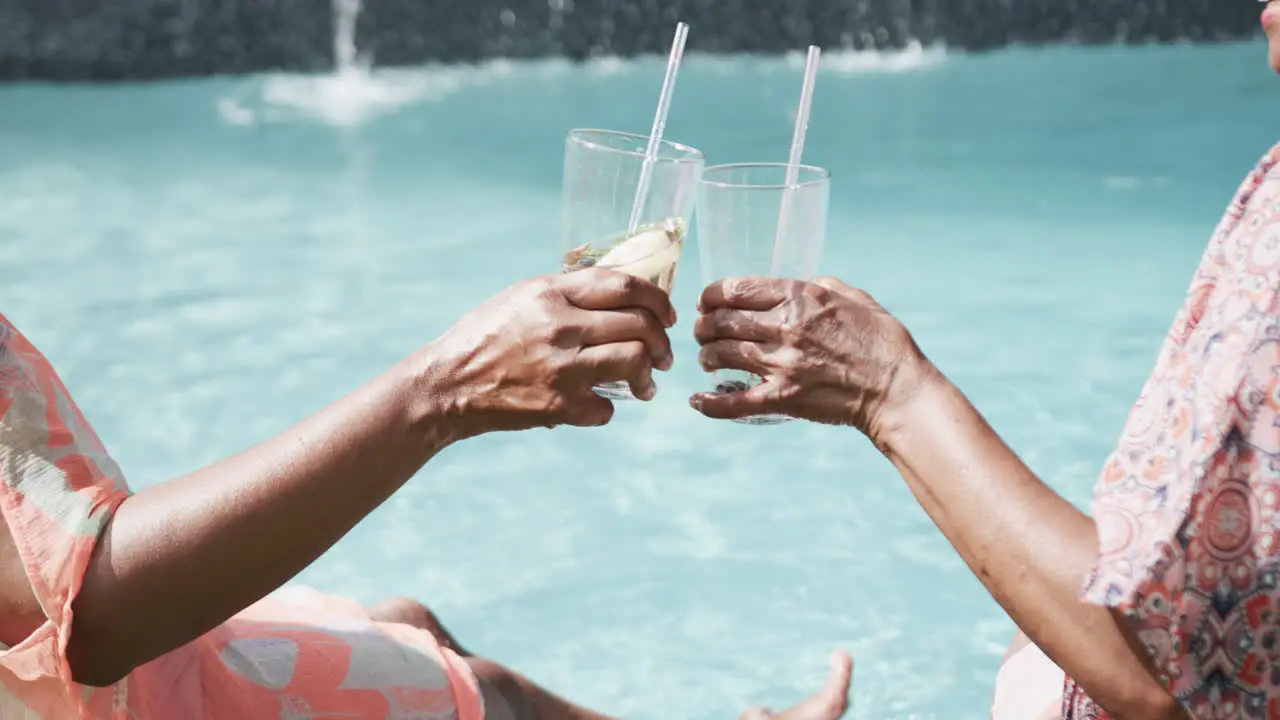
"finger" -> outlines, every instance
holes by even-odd
[[[694,334],[699,344],[706,344],[718,339],[735,339],[764,342],[775,341],[781,336],[780,328],[768,322],[765,313],[725,308],[721,308],[699,315],[695,325]]]
[[[647,401],[652,399],[656,393],[656,387],[652,378],[652,365],[646,345],[638,340],[583,348],[579,353],[579,358],[593,384],[621,381],[627,382],[634,396],[638,399]]]
[[[584,346],[604,345],[633,340],[643,341],[649,351],[654,367],[664,371],[670,369],[673,359],[669,337],[663,324],[647,310],[635,308],[589,312],[583,328],[582,342]]]
[[[849,705],[849,692],[852,679],[853,665],[851,657],[842,650],[832,654],[827,678],[822,688],[796,705],[778,715],[778,720],[837,720],[847,712]]]
[[[704,346],[699,353],[699,362],[704,370],[710,372],[727,369],[747,371],[759,375],[765,375],[770,368],[768,364],[763,346],[753,342],[734,340],[719,340]]]
[[[569,302],[580,308],[588,310],[614,310],[624,308],[641,308],[647,310],[669,327],[675,325],[676,315],[668,294],[652,283],[622,272],[600,268],[591,268],[558,276],[558,282],[562,292]]]
[[[607,425],[613,417],[615,410],[613,403],[608,399],[600,396],[589,388],[570,400],[569,405],[564,413],[564,424],[580,427],[597,427]]]
[[[775,307],[791,295],[798,281],[773,278],[749,277],[739,277],[726,279],[712,283],[704,289],[698,302],[698,310],[703,313],[722,307],[750,310],[766,310]]]
[[[690,405],[705,416],[714,419],[737,419],[759,415],[777,413],[777,400],[770,386],[765,382],[747,390],[729,393],[697,393],[690,398]]]

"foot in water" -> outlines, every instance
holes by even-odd
[[[844,716],[849,706],[849,692],[852,680],[853,662],[850,656],[843,651],[836,651],[831,657],[829,674],[822,688],[797,704],[786,710],[774,712],[765,708],[750,708],[740,716],[739,720],[836,720]]]

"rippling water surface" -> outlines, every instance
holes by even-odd
[[[470,307],[519,277],[556,270],[559,179],[563,132],[574,125],[647,132],[663,59],[572,65],[554,62],[420,69],[336,78],[261,77],[118,86],[0,87],[0,308],[48,353],[138,489],[238,450],[308,415],[435,336]],[[586,703],[632,718],[727,718],[749,703],[783,705],[817,684],[829,649],[844,645],[857,657],[855,718],[981,718],[1011,626],[928,520],[889,465],[853,432],[801,424],[763,429],[715,423],[687,410],[685,396],[704,385],[690,333],[700,269],[691,251],[677,281],[677,364],[653,404],[623,406],[611,428],[486,437],[452,448],[303,575],[303,582],[363,600],[408,593],[433,605],[464,643]],[[1198,48],[1016,50],[971,58],[917,50],[894,56],[830,55],[819,83],[806,159],[833,170],[832,216],[824,270],[868,289],[909,324],[924,347],[1037,471],[1071,500],[1081,504],[1148,370],[1209,232],[1240,178],[1275,139],[1278,95],[1258,44]],[[704,149],[712,162],[785,160],[801,70],[799,59],[691,58],[682,72],[667,135]]]

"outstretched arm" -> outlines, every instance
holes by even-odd
[[[936,372],[927,371],[914,398],[883,417],[883,431],[875,441],[904,477],[916,498],[983,584],[1024,633],[1101,705],[1119,720],[1185,718],[1181,707],[1154,678],[1146,656],[1124,618],[1110,609],[1079,601],[1080,586],[1097,556],[1097,537],[1093,521],[1048,487],[1014,454],[956,387]]]
[[[94,685],[110,685],[138,665],[198,637],[267,594],[301,571],[400,487],[425,462],[458,437],[434,389],[430,352],[411,358],[301,424],[260,445],[190,475],[145,490],[124,501],[104,531],[77,599],[68,658],[78,682]]]
[[[675,320],[666,295],[653,286],[615,272],[587,271],[520,284],[465,318],[442,339],[300,425],[256,447],[193,474],[143,491],[121,503],[97,547],[76,601],[68,657],[76,681],[93,685],[111,684],[140,664],[193,640],[289,580],[386,499],[435,454],[452,442],[485,431],[571,424],[600,425],[609,421],[613,406],[589,390],[596,382],[628,380],[641,398],[649,395],[651,367],[670,363],[665,329]]]
[[[812,282],[750,278],[713,283],[702,294],[696,334],[703,347],[700,360],[706,369],[734,368],[760,375],[765,382],[743,393],[695,395],[693,405],[709,416],[723,419],[779,412],[831,424],[854,425],[867,435],[896,466],[925,510],[1014,622],[1097,702],[1119,720],[1182,718],[1181,708],[1152,675],[1146,654],[1123,618],[1109,610],[1079,601],[1079,590],[1097,555],[1095,524],[1036,477],[1004,443],[958,389],[928,362],[903,326],[863,292],[830,278]]]

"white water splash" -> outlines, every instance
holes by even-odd
[[[370,120],[416,103],[441,98],[462,86],[457,73],[416,70],[371,71],[371,57],[358,53],[356,31],[362,0],[332,0],[334,31],[333,43],[335,66],[331,74],[310,76],[276,75],[266,77],[253,92],[245,92],[218,100],[218,113],[225,123],[243,126],[263,122],[308,120],[343,128],[358,126]]]
[[[332,9],[334,24],[334,53],[336,74],[341,75],[359,71],[359,60],[355,40],[356,26],[361,8],[361,0],[332,0]]]
[[[913,40],[900,50],[886,51],[841,49],[823,53],[822,71],[842,74],[895,73],[915,71],[935,66],[945,61],[947,54],[945,49],[941,47],[925,48],[921,43]],[[805,53],[796,51],[788,54],[787,59],[789,64],[795,67],[804,67]]]
[[[335,19],[335,72],[323,75],[272,75],[252,80],[245,89],[218,101],[218,114],[227,125],[246,126],[264,122],[315,122],[339,128],[355,127],[421,103],[439,101],[464,88],[479,86],[515,72],[529,73],[531,77],[549,78],[580,71],[596,77],[611,77],[649,71],[666,61],[658,56],[627,58],[599,56],[578,64],[559,57],[531,60],[494,59],[477,64],[452,65],[433,63],[416,67],[370,69],[370,59],[356,51],[355,28],[360,7],[359,0],[333,0]],[[944,48],[926,48],[914,42],[899,51],[834,50],[824,55],[822,72],[848,75],[909,72],[927,69],[945,62],[947,54]],[[747,68],[760,69],[758,56],[691,53],[685,60],[691,70],[732,76]],[[804,53],[796,53],[763,65],[765,73],[803,66]]]

